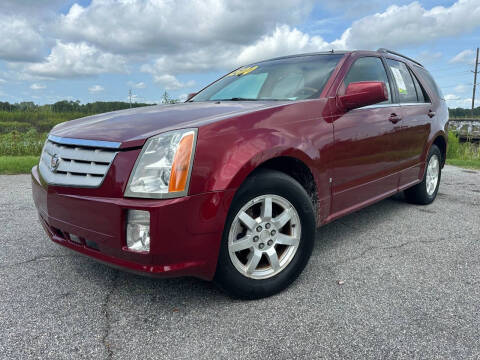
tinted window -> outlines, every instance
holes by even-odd
[[[226,100],[232,99],[237,100],[297,100],[315,98],[319,96],[339,61],[344,56],[339,54],[320,54],[322,55],[303,56],[293,57],[267,61],[243,67],[225,76],[202,91],[191,100],[195,101]]]
[[[419,103],[429,102],[428,96],[419,82],[415,75],[411,70],[410,72],[411,76],[412,76],[417,94],[417,98]]]
[[[421,81],[422,80],[427,83],[426,84],[438,97],[443,99],[443,95],[441,91],[438,87],[436,83],[431,75],[425,68],[416,66],[414,70],[418,71],[421,77]]]
[[[391,71],[399,93],[400,103],[415,103],[418,101],[417,96],[417,92],[412,78],[410,72],[407,67],[403,62],[396,61],[391,59],[387,59],[387,63]]]
[[[388,91],[388,100],[382,103],[391,103],[391,95],[390,86],[386,72],[383,63],[380,58],[376,57],[364,57],[357,59],[351,67],[347,75],[344,80],[345,88],[352,82],[369,81],[380,81],[385,83]]]

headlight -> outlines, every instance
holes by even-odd
[[[196,141],[197,129],[182,129],[161,134],[148,139],[141,152],[136,162],[128,183],[125,193],[125,197],[165,198],[169,198],[183,196],[187,194],[191,170],[193,163]]]

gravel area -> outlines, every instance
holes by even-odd
[[[480,172],[446,166],[437,200],[429,206],[416,206],[405,203],[400,194],[318,229],[313,256],[303,275],[285,292],[270,298],[247,302],[230,299],[208,282],[187,278],[160,280],[145,278],[109,268],[54,244],[46,236],[38,220],[31,196],[30,176],[0,176],[0,214],[3,221],[0,236],[0,358],[5,359],[192,359],[393,358],[480,358]]]

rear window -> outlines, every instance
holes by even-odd
[[[423,88],[423,87],[419,82],[416,75],[410,70],[410,73],[414,81],[415,87],[417,92],[418,102],[422,103],[426,103],[430,102],[429,99],[428,95]]]
[[[415,66],[415,70],[419,73],[422,79],[427,85],[438,97],[442,99],[444,98],[442,93],[440,89],[437,85],[430,73],[424,68],[423,67]]]
[[[394,60],[390,59],[386,59],[388,65],[390,69],[394,79],[397,86],[398,91],[401,103],[414,103],[418,102],[417,93],[414,82],[409,71],[407,67],[404,63]]]

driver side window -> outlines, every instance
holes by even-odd
[[[385,68],[381,59],[377,57],[361,57],[354,62],[344,80],[345,89],[351,82],[370,81],[379,81],[384,82],[387,88],[388,94],[388,100],[381,103],[380,104],[392,103],[391,91],[389,81],[386,72]]]

